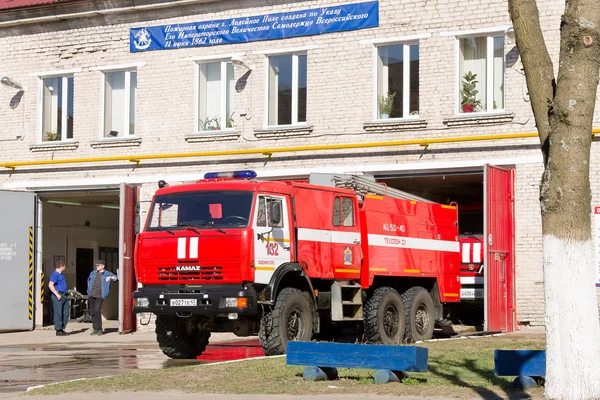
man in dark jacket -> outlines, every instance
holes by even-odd
[[[99,260],[96,264],[96,270],[91,272],[87,282],[88,284],[87,292],[89,296],[88,300],[91,313],[93,328],[92,335],[103,335],[102,324],[102,317],[101,310],[103,300],[109,296],[110,287],[111,283],[117,280],[117,276],[109,271],[105,271],[105,263],[103,260]]]

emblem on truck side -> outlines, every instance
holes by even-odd
[[[351,247],[347,246],[344,250],[344,264],[347,265],[351,265],[352,263],[353,253]]]
[[[177,271],[199,271],[201,270],[201,266],[176,266],[175,269]]]

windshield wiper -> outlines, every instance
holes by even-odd
[[[200,230],[199,232],[196,226],[189,223],[180,223],[176,226],[179,226],[186,227],[186,229],[191,230],[198,234],[200,234]]]

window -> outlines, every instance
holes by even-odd
[[[350,227],[354,226],[354,210],[353,203],[352,199],[348,198],[344,198],[336,197],[334,201],[333,220],[333,226],[340,227],[338,226]]]
[[[193,230],[227,228],[242,228],[247,226],[250,216],[253,200],[253,192],[241,191],[196,191],[192,192],[181,192],[156,196],[150,209],[152,214],[148,217],[147,230],[151,231],[164,230],[189,229]]]
[[[199,64],[198,111],[198,131],[209,131],[233,128],[232,95],[235,86],[234,77],[234,70],[231,62],[222,61]]]
[[[136,107],[137,85],[137,71],[114,71],[112,72],[105,72],[104,95],[104,118],[103,137],[107,138],[118,137],[127,137],[135,134],[135,121]]]
[[[281,215],[281,221],[277,224],[272,224],[270,216],[271,204],[276,202],[279,206],[279,210],[283,211],[283,203],[281,199],[272,199],[274,198],[260,196],[258,202],[257,225],[259,227],[280,227],[280,228],[284,226],[283,215]]]
[[[116,272],[118,268],[119,260],[119,248],[103,247],[99,247],[98,252],[99,250],[99,259],[106,261],[106,270],[117,273]]]
[[[407,118],[411,116],[418,116],[419,112],[419,44],[396,44],[377,47],[377,78],[376,119],[395,118]]]
[[[296,125],[306,123],[307,89],[307,58],[306,54],[303,55],[295,54],[268,56],[268,111],[267,120],[269,126],[288,125]]]
[[[61,141],[73,139],[73,129],[74,115],[73,110],[74,88],[74,80],[72,76],[64,76],[60,77],[50,77],[42,79],[42,141]]]
[[[459,99],[459,112],[465,113],[476,112],[489,112],[500,111],[504,109],[504,36],[480,36],[459,38]]]

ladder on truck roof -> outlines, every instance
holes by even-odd
[[[392,198],[438,204],[436,202],[396,189],[387,186],[359,176],[353,175],[345,177],[334,175],[332,179],[335,187],[349,189],[353,190],[363,199],[365,195],[370,194],[385,196]]]

